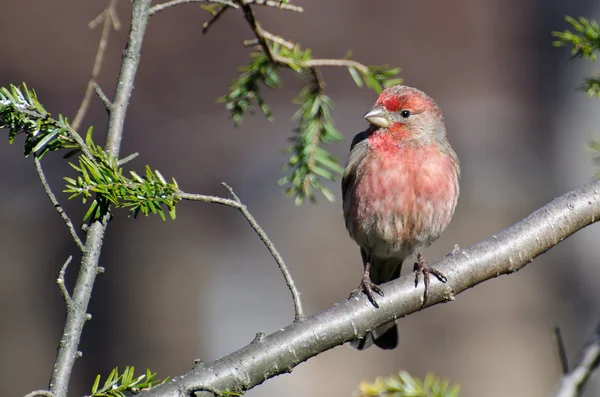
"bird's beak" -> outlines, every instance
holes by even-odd
[[[391,122],[387,116],[387,113],[383,107],[379,106],[375,106],[368,112],[362,117],[368,121],[368,122],[377,127],[385,128],[389,126]]]

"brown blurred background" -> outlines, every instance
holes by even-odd
[[[306,10],[303,15],[271,9],[258,9],[258,18],[267,29],[311,48],[317,57],[343,57],[349,49],[361,63],[401,65],[406,84],[421,88],[435,98],[446,116],[449,138],[461,158],[463,174],[458,210],[447,232],[426,252],[429,259],[440,258],[456,243],[465,247],[509,226],[554,197],[591,179],[594,171],[586,143],[598,130],[598,103],[574,89],[595,67],[583,61],[569,62],[567,49],[552,49],[550,31],[566,29],[563,15],[598,17],[598,6],[591,1],[479,0],[433,1],[297,0]],[[291,101],[301,86],[291,72],[283,72],[284,88],[266,95],[276,117],[272,124],[260,115],[247,118],[239,129],[234,128],[223,105],[215,102],[249,57],[241,41],[252,36],[239,12],[230,11],[203,37],[200,24],[209,16],[196,5],[186,5],[155,15],[149,25],[126,127],[122,153],[140,152],[140,157],[126,167],[141,171],[146,163],[175,178],[186,192],[227,195],[220,182],[230,183],[277,245],[295,277],[309,314],[345,298],[359,281],[361,266],[358,250],[343,226],[340,203],[297,207],[275,185],[285,158],[280,153],[295,126],[290,117],[297,107]],[[129,219],[125,210],[116,211],[100,262],[107,272],[98,278],[81,346],[83,353],[72,378],[71,395],[86,394],[98,372],[106,376],[112,367],[129,365],[156,370],[162,377],[190,370],[196,357],[208,362],[250,343],[257,331],[270,333],[292,322],[292,301],[274,262],[241,216],[233,210],[210,204],[180,203],[177,221],[162,222],[158,217]],[[300,365],[292,374],[279,377],[249,392],[248,396],[350,396],[360,381],[404,369],[419,377],[430,371],[462,385],[462,396],[542,396],[551,393],[561,373],[551,327],[561,325],[571,361],[599,318],[598,226],[592,226],[565,241],[519,273],[487,282],[457,297],[457,301],[429,309],[400,320],[401,347],[388,353],[373,348],[363,353],[340,346]],[[23,159],[21,141],[12,147],[5,143],[1,158],[0,233],[0,396],[18,396],[47,385],[64,320],[64,307],[55,282],[63,261],[77,250],[42,190],[30,159]],[[26,81],[50,111],[74,117],[91,71],[100,32],[86,27],[107,2],[5,0],[0,3],[0,86]],[[330,149],[344,159],[352,136],[367,126],[362,117],[377,97],[372,91],[357,88],[345,69],[325,69],[326,90],[335,103],[334,120],[347,139]],[[118,11],[125,28],[111,36],[100,84],[112,95],[128,24],[130,3],[122,0]],[[46,156],[44,167],[57,193],[62,189],[62,176],[73,173],[59,155]],[[96,126],[95,140],[103,142],[107,116],[96,99],[84,124]],[[84,209],[78,201],[65,204],[74,220],[81,219]],[[585,396],[599,395],[600,381],[591,383]],[[68,284],[72,286],[77,266],[69,267]],[[331,188],[340,196],[337,182]]]

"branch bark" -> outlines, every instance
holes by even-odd
[[[56,397],[66,397],[70,378],[75,361],[81,354],[78,348],[84,325],[89,317],[87,310],[96,276],[103,270],[98,266],[104,236],[111,213],[107,213],[103,220],[94,222],[88,229],[79,271],[71,300],[72,304],[67,309],[65,324],[49,385],[49,391]],[[105,145],[106,152],[118,159],[126,113],[141,53],[141,45],[150,13],[151,0],[133,0],[131,21],[128,39],[122,59],[121,67],[116,86],[116,94],[109,113],[107,139]]]
[[[247,346],[229,355],[207,364],[200,364],[190,371],[166,384],[140,393],[139,397],[175,397],[188,396],[195,391],[212,394],[228,392],[241,393],[277,375],[289,372],[298,364],[322,352],[349,341],[363,336],[369,331],[389,321],[406,316],[421,309],[422,295],[421,288],[415,288],[413,274],[381,286],[386,296],[379,300],[380,309],[374,309],[365,296],[354,297],[335,304],[329,309],[294,323],[281,330],[263,338],[257,338]],[[485,281],[501,275],[514,273],[530,263],[533,259],[584,227],[600,220],[600,181],[595,181],[553,200],[524,219],[500,233],[446,257],[434,265],[448,276],[448,281],[445,285],[434,280],[426,306],[452,301],[456,295]]]

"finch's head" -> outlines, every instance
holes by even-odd
[[[437,105],[433,99],[418,89],[401,85],[397,85],[386,89],[381,93],[375,105],[364,117],[368,122],[379,129],[386,129],[391,132],[394,131],[403,131],[411,134],[417,137],[424,136],[445,136],[445,129],[443,117]]]

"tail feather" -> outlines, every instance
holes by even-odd
[[[347,344],[353,348],[359,350],[363,350],[375,344],[377,346],[382,349],[389,350],[396,348],[398,344],[398,330],[395,321],[383,325],[380,327],[366,334],[364,338],[351,341]]]

